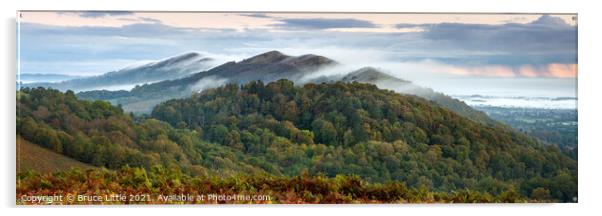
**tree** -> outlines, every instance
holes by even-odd
[[[346,146],[351,146],[356,143],[356,140],[351,130],[347,130],[344,134],[343,139],[343,144]]]
[[[321,143],[335,145],[337,144],[337,131],[333,124],[321,118],[314,120],[312,124],[312,131],[314,131],[315,135],[315,142],[317,143]]]
[[[540,187],[533,189],[531,193],[531,197],[535,199],[540,200],[546,201],[547,200],[551,200],[551,195],[549,190],[541,187]]]
[[[207,140],[218,143],[223,144],[225,144],[225,139],[228,134],[228,130],[225,126],[220,124],[220,125],[213,126],[209,129],[205,135]]]
[[[225,143],[226,145],[239,150],[243,150],[244,148],[243,144],[242,144],[240,135],[238,131],[234,130],[233,130],[228,133],[226,138],[225,139]]]

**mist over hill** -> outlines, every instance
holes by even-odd
[[[229,82],[242,83],[254,80],[261,80],[265,82],[274,81],[280,79],[288,79],[295,80],[319,70],[337,65],[336,61],[329,59],[325,57],[311,54],[299,56],[289,56],[277,51],[271,51],[236,62],[228,62],[208,70],[196,73],[180,79],[166,80],[160,82],[138,86],[128,92],[96,91],[80,92],[78,96],[85,99],[97,99],[101,98],[109,101],[114,104],[121,104],[125,110],[140,113],[147,113],[151,111],[153,106],[161,102],[169,99],[186,97],[209,88],[214,88]]]
[[[187,77],[138,86],[129,91],[111,91],[101,90],[82,92],[77,95],[81,98],[88,99],[98,99],[107,100],[114,104],[121,104],[126,111],[132,111],[136,113],[149,113],[153,106],[163,101],[175,98],[183,98],[206,89],[213,88],[229,83],[237,83],[242,84],[249,81],[260,80],[266,83],[280,79],[289,79],[299,84],[343,81],[344,82],[358,82],[375,84],[381,88],[389,89],[401,93],[415,95],[425,98],[435,103],[476,121],[490,123],[494,122],[483,113],[473,109],[460,100],[454,99],[442,93],[436,92],[431,89],[416,85],[411,82],[388,74],[376,68],[368,67],[348,71],[338,75],[318,76],[324,70],[341,70],[346,68],[336,61],[323,56],[309,54],[298,56],[290,56],[277,51],[270,51],[236,62],[228,62],[205,71],[196,73]]]
[[[71,79],[58,82],[36,82],[23,84],[23,87],[44,87],[57,89],[63,91],[70,90],[78,92],[82,91],[99,90],[129,90],[138,85],[172,79],[182,78],[198,72],[203,71],[211,67],[213,63],[213,59],[196,52],[188,52],[180,55],[141,65],[127,67],[122,69],[95,76]]]

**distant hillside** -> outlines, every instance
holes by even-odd
[[[389,89],[399,93],[414,95],[424,98],[453,111],[472,120],[483,123],[496,124],[496,122],[487,116],[484,112],[474,109],[462,101],[453,98],[449,96],[431,89],[414,84],[410,81],[405,80],[392,76],[372,67],[365,67],[347,74],[331,76],[326,77],[322,76],[308,81],[316,83],[325,82],[335,82],[339,81],[348,82],[357,82],[374,84],[383,89]]]
[[[375,68],[371,67],[366,67],[359,69],[348,74],[347,74],[340,78],[340,81],[349,82],[363,82],[367,83],[380,82],[388,82],[391,84],[405,85],[409,85],[412,83],[406,80],[400,79],[387,74]]]
[[[170,99],[187,97],[196,92],[230,83],[237,83],[241,84],[249,81],[260,80],[264,82],[269,82],[280,79],[301,80],[314,73],[338,65],[336,61],[317,55],[309,54],[296,57],[286,55],[277,51],[271,51],[237,62],[229,62],[204,72],[197,73],[188,77],[139,86],[129,91],[114,91],[98,90],[77,93],[79,98],[86,99],[97,99],[106,100],[114,104],[121,104],[125,110],[137,113],[149,113],[153,106]],[[394,90],[399,93],[416,95],[427,99],[437,104],[475,121],[486,123],[495,124],[486,114],[470,107],[463,102],[427,88],[416,85],[409,81],[394,77],[372,67],[365,67],[347,74],[315,78],[303,81],[314,83],[343,81],[348,82],[358,82],[375,84],[381,88]]]
[[[82,92],[77,95],[83,99],[102,99],[110,101],[113,104],[121,104],[125,110],[140,113],[147,113],[151,111],[153,106],[159,103],[170,99],[187,97],[195,93],[205,89],[217,87],[229,82],[242,83],[254,80],[260,80],[268,82],[280,79],[297,79],[321,69],[336,65],[339,63],[325,57],[311,54],[299,56],[289,56],[276,51],[270,51],[244,60],[239,62],[229,62],[216,67],[204,72],[197,73],[185,78],[173,80],[169,80],[137,87],[131,90],[128,94],[97,91]]]
[[[130,89],[137,85],[156,82],[166,80],[182,78],[197,72],[203,71],[211,67],[212,59],[195,52],[191,52],[162,60],[138,66],[129,67],[97,76],[74,79],[55,83],[49,82],[28,83],[23,85],[23,87],[48,87],[64,91],[68,90],[77,91],[84,91],[104,89],[110,90],[115,89]]]
[[[17,136],[17,173],[29,170],[32,170],[41,173],[48,173],[67,170],[71,168],[80,168],[81,170],[96,169],[98,168],[78,161],[47,149],[23,139],[21,136]]]
[[[187,77],[138,86],[129,91],[114,91],[100,90],[81,92],[77,94],[78,98],[93,100],[99,99],[108,101],[113,104],[121,104],[124,109],[129,112],[149,114],[154,106],[164,101],[176,98],[184,98],[206,89],[218,87],[227,83],[234,83],[243,84],[249,81],[260,80],[265,83],[281,79],[288,79],[296,82],[301,80],[305,83],[338,82],[336,81],[370,83],[384,89],[389,89],[399,93],[415,95],[429,100],[472,120],[483,123],[492,124],[498,124],[482,112],[472,108],[463,102],[429,88],[423,87],[385,73],[378,69],[371,67],[365,67],[344,75],[322,76],[311,79],[306,79],[323,69],[328,69],[340,65],[336,61],[322,56],[310,54],[299,56],[290,56],[277,51],[271,51],[237,62],[229,62],[206,71],[200,72]]]

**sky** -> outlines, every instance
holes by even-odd
[[[22,11],[18,19],[20,73],[46,73],[76,75],[96,75],[192,51],[200,52],[223,62],[242,59],[275,49],[289,55],[316,54],[325,56],[340,62],[347,69],[373,66],[396,76],[435,88],[451,80],[476,78],[481,79],[516,79],[533,78],[574,80],[577,76],[577,14],[424,14],[408,13],[394,14],[356,13],[208,13],[190,12],[170,13],[164,12],[92,11],[36,12]]]

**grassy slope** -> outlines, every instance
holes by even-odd
[[[47,173],[66,170],[72,167],[77,167],[83,170],[90,169],[95,169],[96,167],[83,163],[60,154],[51,151],[28,141],[17,135],[17,173],[19,173],[28,170],[33,170],[40,173]]]

